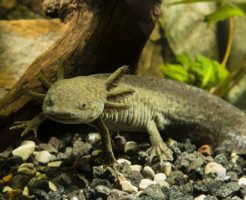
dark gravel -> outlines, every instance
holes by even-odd
[[[93,133],[90,137],[74,134],[67,133],[59,137],[51,137],[49,141],[45,142],[36,142],[35,151],[40,152],[44,152],[45,158],[37,158],[35,152],[31,152],[28,159],[24,160],[19,156],[13,156],[11,152],[22,145],[7,148],[4,152],[0,152],[0,200],[11,199],[23,200],[27,199],[48,200],[128,200],[208,200],[213,200],[246,199],[246,183],[239,186],[239,180],[246,179],[246,161],[243,157],[233,154],[224,149],[219,148],[215,149],[213,155],[203,155],[197,151],[198,148],[188,140],[182,143],[172,140],[168,144],[174,153],[174,161],[170,162],[159,162],[155,160],[151,163],[146,163],[146,150],[151,146],[147,143],[140,143],[128,134],[114,137],[112,142],[115,154],[118,159],[124,159],[118,167],[119,174],[113,169],[109,167],[103,167],[100,157],[101,142],[99,140],[97,134]],[[48,163],[41,159],[46,159],[49,155]]]

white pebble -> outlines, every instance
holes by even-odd
[[[12,154],[15,156],[17,156],[21,157],[23,161],[26,161],[34,151],[35,149],[35,143],[32,141],[25,141],[23,142],[22,142],[21,146],[20,146],[12,151]]]
[[[11,187],[7,186],[5,186],[2,191],[4,193],[13,191],[13,189]]]
[[[98,133],[90,133],[86,136],[88,137],[86,138],[89,144],[90,143],[92,145],[93,145],[99,142],[100,140],[101,142],[101,135]]]
[[[80,200],[76,197],[72,197],[72,199],[70,200]]]
[[[47,151],[41,151],[37,152],[34,152],[35,156],[35,159],[40,163],[46,164],[46,163],[50,162],[53,158],[52,154],[51,154]]]
[[[142,168],[142,166],[140,165],[131,165],[129,166],[132,171],[136,171],[140,172]]]
[[[33,163],[24,163],[20,165],[18,169],[18,173],[29,175],[34,175],[36,173],[36,169]]]
[[[242,177],[238,180],[238,184],[241,186],[245,185],[246,187],[246,177]]]
[[[134,141],[130,141],[126,142],[126,143],[124,147],[124,151],[126,152],[130,151],[137,152],[138,148],[138,144]]]
[[[57,188],[55,184],[50,181],[48,182],[49,186],[49,189],[54,192],[57,191]]]
[[[162,181],[166,180],[167,177],[166,176],[164,173],[157,173],[156,175],[155,173],[154,180],[154,181],[159,182],[157,181]]]
[[[139,188],[142,190],[146,189],[149,185],[154,184],[158,184],[156,182],[149,179],[142,179],[139,185]]]
[[[128,160],[123,158],[121,158],[117,160],[117,163],[120,165],[124,164],[129,165],[131,165],[131,161]]]
[[[124,180],[120,182],[120,184],[122,188],[122,190],[128,192],[133,193],[134,192],[138,192],[138,188],[132,185],[130,181]]]
[[[163,186],[169,188],[169,184],[165,181],[167,177],[166,176],[164,173],[157,173],[156,175],[155,173],[154,180],[154,181],[160,185],[162,187]]]
[[[149,166],[145,166],[142,171],[142,175],[146,178],[148,178],[153,179],[155,174],[154,170]]]
[[[239,157],[234,151],[232,154],[231,152],[231,161],[234,163],[236,163]]]
[[[60,167],[62,163],[62,161],[52,161],[54,162],[49,162],[47,166],[50,167],[57,168],[55,167]]]
[[[163,171],[167,176],[171,173],[172,169],[172,164],[169,162],[165,162],[163,166]]]
[[[200,195],[194,198],[194,200],[202,200],[207,196],[203,194],[201,195]]]
[[[29,190],[27,186],[25,186],[22,193],[24,196],[29,196]]]
[[[207,164],[205,168],[205,172],[206,174],[210,173],[214,173],[217,174],[217,177],[223,177],[223,179],[226,175],[226,170],[222,165],[215,162],[211,162]]]

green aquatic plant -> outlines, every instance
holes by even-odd
[[[201,55],[197,55],[194,60],[190,58],[187,54],[181,54],[176,57],[179,64],[171,64],[169,63],[161,65],[161,69],[165,76],[172,79],[190,84],[192,84],[204,89],[208,90],[213,87],[224,81],[227,76],[228,76],[228,72],[226,68],[222,66],[221,65],[218,61],[214,60],[212,60],[206,57]]]
[[[213,93],[222,97],[226,95],[232,86],[231,82],[238,83],[243,76],[241,75],[246,73],[244,69],[241,65],[240,66],[229,71],[226,67],[231,51],[233,35],[234,21],[234,16],[245,16],[246,10],[246,0],[176,0],[172,1],[168,1],[168,5],[172,5],[172,6],[180,4],[195,3],[206,2],[215,3],[218,5],[216,10],[209,14],[204,16],[204,22],[209,24],[213,24],[221,21],[228,20],[229,24],[228,39],[226,49],[222,62],[220,64],[218,61],[205,57],[201,55],[197,55],[193,61],[186,53],[177,56],[176,59],[179,64],[171,64],[169,63],[161,65],[161,69],[166,77],[179,81],[195,85],[201,88],[206,89]],[[241,74],[240,76],[237,74]]]

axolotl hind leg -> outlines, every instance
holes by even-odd
[[[173,160],[173,157],[172,152],[167,146],[162,139],[156,125],[154,120],[152,120],[147,123],[147,130],[150,136],[151,146],[147,151],[148,155],[147,161],[151,162],[152,161],[154,157],[158,157],[160,161]]]

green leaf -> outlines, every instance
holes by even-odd
[[[190,67],[190,71],[195,75],[197,84],[200,87],[204,89],[208,89],[218,84],[225,79],[228,75],[228,71],[216,61],[208,58],[201,55],[197,55],[194,63]]]
[[[220,2],[220,0],[178,0],[180,1],[175,1],[167,4],[170,5],[174,5],[181,4],[186,3],[184,4],[189,3],[193,3],[208,2]]]
[[[224,6],[220,6],[216,11],[209,15],[205,16],[205,22],[212,23],[217,23],[218,21],[222,21],[230,17],[235,16],[244,16],[244,13],[240,8],[233,5],[222,5]]]
[[[238,3],[237,6],[239,8],[245,13],[246,13],[246,3]]]
[[[182,64],[185,69],[187,70],[189,69],[192,64],[193,66],[194,61],[191,59],[187,53],[183,53],[178,55],[177,54],[176,58],[178,62]]]
[[[183,66],[178,64],[165,64],[164,66],[164,64],[160,66],[161,69],[165,76],[171,79],[176,80],[181,82],[190,83],[190,78],[189,74]]]

